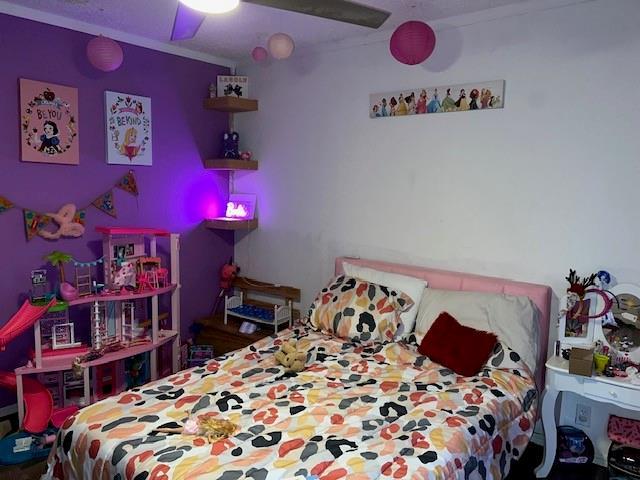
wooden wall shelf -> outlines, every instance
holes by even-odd
[[[258,162],[254,160],[228,159],[219,159],[204,159],[204,165],[206,169],[215,170],[258,170]]]
[[[227,97],[206,98],[204,101],[204,107],[208,109],[232,113],[249,112],[258,110],[258,100],[225,96]]]
[[[221,230],[231,230],[235,231],[246,230],[248,231],[256,229],[258,226],[258,219],[256,218],[249,220],[234,219],[230,219],[222,217],[205,220],[205,225],[207,228]]]

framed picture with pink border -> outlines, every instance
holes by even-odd
[[[49,83],[25,79],[20,79],[20,102],[21,160],[25,162],[50,163],[70,165],[79,165],[78,97],[78,92],[76,88]]]

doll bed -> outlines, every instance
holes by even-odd
[[[61,429],[44,478],[115,478],[126,480],[141,478],[273,479],[406,478],[504,478],[513,459],[519,457],[529,441],[536,415],[536,389],[531,373],[500,345],[477,377],[461,377],[418,354],[414,346],[394,342],[365,347],[322,334],[302,325],[195,368],[91,405],[69,419]],[[228,419],[240,426],[234,436],[210,445],[200,437],[152,433],[155,429],[180,425],[187,413]],[[288,337],[308,340],[315,346],[315,361],[298,375],[287,375],[275,361],[273,354]],[[518,292],[534,292],[543,287],[465,275],[421,269],[433,286],[442,286],[436,278],[460,279],[454,288],[519,288]]]

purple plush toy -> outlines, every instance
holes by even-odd
[[[239,158],[239,134],[236,132],[230,132],[224,133],[223,140],[223,158],[230,158],[235,159]]]

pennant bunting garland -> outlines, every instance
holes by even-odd
[[[117,215],[114,197],[113,189],[118,188],[137,197],[139,193],[136,179],[133,171],[129,170],[124,176],[120,177],[113,187],[99,196],[90,204],[75,211],[72,222],[82,227],[86,226],[87,207],[94,206],[103,212],[115,218]],[[24,221],[25,230],[28,241],[37,235],[48,238],[55,239],[44,234],[51,233],[49,228],[46,232],[44,229],[49,225],[61,224],[58,220],[54,220],[51,216],[16,204],[4,196],[0,195],[0,214],[14,208],[22,209]],[[43,235],[39,234],[43,231]]]
[[[136,196],[138,195],[138,190],[136,180],[133,171],[130,170],[125,176],[120,179],[116,186],[117,187],[123,190]]]
[[[24,221],[27,238],[28,241],[32,239],[43,228],[50,223],[51,219],[46,215],[27,209],[23,209]]]
[[[117,215],[113,199],[113,192],[114,191],[110,190],[103,194],[91,203],[94,206],[105,213],[115,218],[117,217]]]
[[[6,198],[2,196],[0,196],[0,213],[2,213],[10,209],[14,206],[13,203]]]

